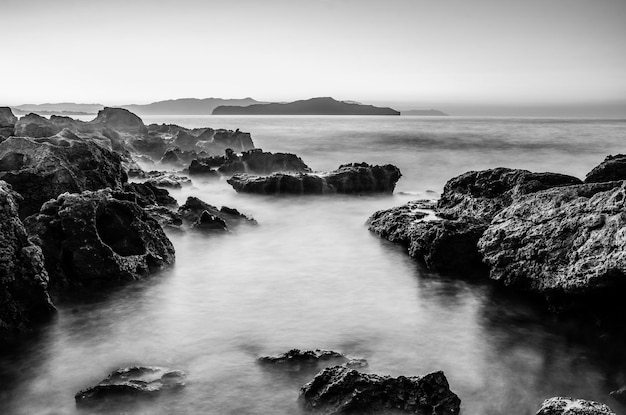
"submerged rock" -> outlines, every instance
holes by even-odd
[[[3,349],[22,335],[29,332],[36,323],[46,319],[53,315],[55,310],[47,291],[48,275],[44,266],[44,259],[41,249],[29,241],[25,228],[18,216],[18,203],[21,198],[6,182],[0,181],[0,349]]]
[[[183,220],[195,227],[200,224],[203,215],[206,221],[214,221],[206,223],[223,223],[228,228],[232,228],[244,223],[256,225],[257,221],[241,213],[238,210],[224,206],[220,209],[201,200],[195,197],[188,197],[184,205],[179,208],[178,213]],[[215,222],[218,218],[220,220]],[[216,218],[211,219],[210,217]]]
[[[396,183],[402,175],[397,167],[391,165],[377,166],[372,166],[365,163],[355,163],[340,166],[337,170],[331,172],[318,174],[312,173],[277,173],[267,176],[257,176],[246,174],[236,174],[227,181],[237,192],[267,194],[314,194],[337,193],[352,194],[375,193],[393,193]]]
[[[509,286],[540,293],[550,297],[598,297],[607,307],[609,302],[622,302],[626,287],[626,192],[626,182],[610,182],[551,189],[521,197],[496,216],[480,240],[478,247],[490,269],[490,277]],[[576,304],[581,307],[584,302],[579,299]]]
[[[174,262],[175,255],[173,246],[155,219],[134,202],[126,200],[125,196],[106,189],[95,192],[87,191],[76,194],[66,193],[44,204],[40,213],[27,218],[26,227],[36,243],[42,248],[51,284],[55,287],[79,288],[84,287],[113,285],[142,278],[159,269]]]
[[[585,182],[588,183],[595,183],[626,180],[626,154],[618,154],[614,156],[611,155],[607,156],[603,162],[586,175]]]
[[[318,367],[322,364],[326,366],[333,364],[342,364],[346,367],[353,368],[367,367],[367,360],[360,358],[350,358],[340,353],[328,350],[323,350],[319,349],[313,350],[305,350],[293,349],[287,352],[277,355],[267,356],[263,356],[258,359],[258,362],[265,365],[286,366],[292,369],[299,369],[302,367]]]
[[[545,400],[536,415],[616,415],[607,405],[601,403],[579,399],[575,399],[567,397],[554,397]]]
[[[459,414],[460,406],[460,400],[457,395],[451,392],[446,378],[443,372],[436,372],[421,376],[407,377],[401,376],[396,378],[363,373],[341,366],[337,366],[324,369],[314,379],[302,387],[300,393],[300,400],[305,410],[310,412],[328,415],[335,414],[375,414],[387,411],[425,415],[439,414],[444,415],[454,415]]]
[[[157,396],[162,393],[170,391],[174,391],[185,386],[186,374],[179,370],[172,370],[161,367],[134,366],[125,368],[118,369],[113,372],[105,379],[96,385],[80,391],[75,396],[77,405],[89,406],[127,399],[147,398]]]
[[[128,179],[122,167],[120,156],[92,140],[73,139],[59,136],[47,139],[38,140],[20,137],[11,137],[0,143],[0,179],[10,183],[14,189],[24,197],[24,201],[20,203],[19,213],[22,218],[37,212],[43,203],[65,192],[77,192],[107,188],[120,189]]]

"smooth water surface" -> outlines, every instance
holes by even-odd
[[[418,375],[443,369],[454,392],[462,399],[462,415],[533,415],[545,398],[560,394],[606,402],[619,415],[626,414],[626,409],[607,395],[611,390],[626,384],[624,351],[626,346],[619,333],[607,333],[542,312],[530,299],[498,290],[490,284],[439,275],[420,268],[402,249],[369,233],[363,223],[375,211],[418,198],[435,197],[429,190],[440,192],[447,178],[471,169],[507,166],[573,174],[582,177],[608,154],[622,152],[626,124],[622,121],[382,117],[145,117],[146,123],[158,121],[193,127],[206,126],[251,130],[254,143],[265,150],[295,152],[315,170],[329,170],[351,161],[398,164],[404,175],[394,196],[350,197],[343,196],[281,197],[236,194],[225,182],[194,181],[194,187],[172,192],[181,203],[191,194],[215,205],[234,207],[256,218],[260,225],[240,227],[226,235],[168,232],[177,252],[177,264],[159,274],[96,299],[58,304],[59,316],[20,352],[0,358],[0,414],[64,414],[83,413],[75,408],[74,393],[97,382],[117,367],[133,364],[162,365],[187,371],[188,384],[182,392],[124,410],[114,408],[104,413],[173,414],[299,414],[298,391],[313,375],[264,369],[254,362],[259,355],[281,353],[293,348],[327,348],[369,360],[368,372],[393,375]]]

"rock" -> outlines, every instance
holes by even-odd
[[[234,131],[230,130],[220,129],[214,131],[211,133],[209,129],[198,137],[200,141],[196,145],[211,155],[218,155],[223,154],[226,149],[231,149],[237,152],[242,152],[253,149],[255,149],[250,133],[242,132],[238,129]],[[209,138],[209,134],[212,134],[212,138]]]
[[[603,162],[586,175],[585,182],[588,183],[595,183],[626,180],[626,154],[618,154],[614,156],[611,155],[607,156]]]
[[[192,183],[190,179],[185,176],[183,176],[172,173],[155,172],[157,173],[145,182],[157,187],[162,187],[178,189],[184,186],[190,186]]]
[[[369,228],[369,230],[390,241],[408,246],[410,243],[410,232],[411,228],[414,224],[428,216],[431,206],[430,201],[424,200],[413,201],[401,206],[375,212],[366,222]]]
[[[321,365],[328,366],[332,364],[342,364],[346,367],[352,368],[361,367],[366,367],[368,364],[366,360],[361,358],[349,358],[340,353],[328,350],[305,350],[293,349],[288,352],[277,355],[269,356],[263,356],[258,359],[259,363],[264,365],[287,366],[292,369],[298,370],[302,367],[312,367],[317,368]]]
[[[122,282],[140,279],[173,262],[175,257],[174,248],[155,219],[135,203],[126,199],[125,195],[105,189],[95,192],[87,191],[76,194],[65,193],[43,205],[40,213],[27,218],[25,224],[34,242],[42,248],[51,285],[56,288],[83,288],[114,285]]]
[[[555,397],[545,400],[536,415],[616,415],[607,405],[592,401],[588,401],[580,399],[575,399],[567,397]]]
[[[135,152],[148,156],[155,160],[160,160],[168,149],[168,143],[164,138],[151,132],[147,135],[136,137],[130,140],[130,144]]]
[[[278,153],[264,152],[260,149],[254,149],[242,153],[241,157],[226,157],[224,163],[217,170],[224,175],[230,175],[238,173],[249,173],[262,175],[277,172],[311,172],[311,169],[298,156],[288,153]]]
[[[189,175],[202,176],[215,178],[219,178],[221,176],[216,169],[212,165],[211,160],[206,158],[196,159],[192,160],[189,169]]]
[[[185,386],[186,374],[179,370],[171,370],[166,368],[160,367],[133,366],[116,370],[95,386],[82,390],[76,394],[75,398],[77,405],[86,406],[90,406],[109,403],[109,401],[118,401],[126,399],[132,399],[153,397],[168,391],[174,391]]]
[[[460,406],[460,400],[457,395],[450,391],[446,377],[441,371],[428,374],[424,376],[405,377],[401,376],[397,378],[361,373],[355,370],[340,366],[323,369],[314,379],[302,387],[300,393],[300,401],[307,412],[329,415],[334,414],[375,414],[387,411],[425,415],[439,414],[452,415],[459,414]]]
[[[180,130],[176,132],[173,143],[176,147],[183,151],[194,151],[198,150],[196,145],[199,140],[198,137],[193,135],[187,131],[183,130]]]
[[[202,213],[198,219],[193,223],[192,228],[206,230],[210,230],[227,231],[227,225],[225,221],[218,216],[212,214],[205,210]]]
[[[177,230],[181,230],[181,227],[183,224],[182,216],[178,212],[168,208],[164,206],[155,205],[151,205],[144,208],[147,213],[151,215],[162,227]]]
[[[199,157],[198,153],[194,151],[182,151],[177,148],[171,148],[173,149],[168,149],[161,159],[159,164],[177,168],[181,168],[184,166],[189,165],[189,163]],[[201,155],[206,155],[206,153],[202,151]]]
[[[468,172],[447,181],[437,207],[437,215],[447,219],[471,218],[472,220],[488,222],[501,210],[509,205],[515,197],[554,187],[574,185],[583,183],[575,177],[554,173],[534,173],[524,170],[501,168]]]
[[[142,207],[146,207],[152,205],[169,206],[173,206],[177,205],[176,199],[170,196],[168,191],[165,189],[159,188],[149,182],[144,183],[125,183],[123,187],[124,191],[133,193],[137,196],[134,201]]]
[[[86,190],[96,190],[104,188],[121,189],[128,178],[121,165],[120,156],[91,140],[74,139],[59,136],[51,138],[38,140],[29,138],[11,137],[0,143],[0,180],[4,180],[11,184],[14,190],[23,196],[24,200],[20,205],[20,217],[23,218],[39,211],[42,204],[48,200],[56,197],[65,192],[77,193]]]
[[[606,306],[621,303],[626,285],[626,250],[626,182],[609,182],[556,188],[527,195],[519,198],[495,217],[481,238],[478,247],[490,269],[490,277],[508,286],[539,293],[555,300],[561,297],[577,298],[573,305],[584,307],[586,299],[597,298]]]
[[[14,129],[14,135],[20,137],[30,137],[34,138],[49,137],[53,136],[60,132],[63,128],[53,123],[49,120],[37,114],[31,113],[19,119],[16,123]]]
[[[148,131],[142,120],[136,115],[126,109],[105,107],[105,108],[99,111],[96,118],[90,122],[91,124],[98,125],[102,125],[117,131],[124,131],[133,133],[146,134]]]
[[[12,112],[11,108],[7,107],[0,107],[0,128],[7,128],[5,127],[13,128],[15,125],[18,119],[17,118]]]
[[[371,166],[365,163],[341,165],[337,170],[327,173],[316,174],[312,173],[277,173],[267,176],[257,176],[246,174],[237,174],[226,181],[238,192],[266,194],[312,194],[335,193],[360,194],[365,193],[392,193],[401,174],[398,168],[392,165],[378,166]]]
[[[178,211],[184,221],[190,224],[194,224],[198,222],[205,213],[217,218],[224,222],[228,228],[236,227],[238,225],[245,223],[256,225],[257,223],[254,219],[247,216],[234,209],[225,206],[218,210],[215,206],[209,204],[195,197],[188,197],[185,204],[180,207]]]
[[[44,259],[41,249],[29,241],[25,228],[18,216],[18,206],[21,196],[12,190],[6,182],[0,181],[0,336],[0,349],[7,347],[15,341],[22,335],[30,332],[35,324],[50,317],[56,311],[47,292],[48,275],[44,267]]]

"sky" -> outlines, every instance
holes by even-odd
[[[320,96],[391,106],[397,109],[436,108],[466,115],[477,113],[519,112],[556,110],[626,116],[626,0],[203,0],[54,0],[0,0],[0,26],[5,34],[2,50],[0,105],[53,102],[74,102],[116,105],[189,97],[253,98],[264,101],[288,101]]]

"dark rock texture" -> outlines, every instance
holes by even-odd
[[[401,376],[397,378],[372,374],[366,374],[341,366],[335,366],[323,370],[311,381],[302,387],[300,393],[300,400],[305,410],[309,412],[328,415],[335,414],[375,414],[387,412],[426,415],[454,415],[459,414],[460,406],[460,400],[457,395],[450,391],[447,380],[442,372],[435,372],[419,377],[407,377]]]
[[[185,386],[186,374],[179,370],[172,370],[160,367],[133,366],[116,370],[105,379],[96,385],[80,391],[75,395],[76,405],[89,406],[104,404],[127,399],[147,398],[156,396],[165,392],[174,391]]]
[[[48,200],[56,197],[65,192],[77,192],[107,188],[120,189],[128,179],[121,165],[120,156],[91,140],[74,139],[57,136],[50,138],[37,140],[28,138],[11,137],[0,143],[0,179],[10,183],[14,189],[24,197],[24,201],[20,203],[20,217],[25,217],[39,211],[42,204]]]
[[[545,400],[536,415],[616,415],[607,405],[592,401],[588,401],[580,399],[575,399],[567,397],[555,397]]]
[[[286,366],[292,369],[298,370],[302,367],[318,367],[321,365],[327,366],[331,365],[342,364],[346,367],[352,368],[363,367],[367,367],[367,360],[360,358],[350,358],[340,353],[328,350],[323,350],[319,349],[313,350],[305,350],[293,349],[288,352],[277,355],[267,356],[263,356],[258,359],[258,362],[265,365],[282,366]]]
[[[126,199],[126,195],[106,189],[95,192],[87,191],[76,194],[66,193],[44,204],[40,213],[27,218],[26,226],[34,241],[42,248],[51,285],[55,288],[67,287],[74,288],[114,285],[126,281],[139,279],[165,266],[173,263],[175,255],[173,246],[156,220],[135,203]]]
[[[144,183],[125,183],[123,187],[124,191],[136,194],[135,202],[142,207],[146,207],[151,205],[168,206],[174,206],[177,204],[176,199],[170,196],[168,191],[165,189],[159,188],[148,182]]]
[[[60,132],[64,128],[53,123],[49,120],[39,115],[31,113],[19,119],[16,123],[14,129],[14,135],[20,137],[29,137],[33,138],[50,137]]]
[[[0,107],[0,139],[4,137],[9,137],[14,135],[14,129],[17,119],[9,107]]]
[[[104,109],[98,112],[97,117],[90,123],[97,125],[103,125],[118,131],[123,131],[142,134],[148,132],[147,128],[139,117],[126,109],[105,107]]]
[[[177,189],[182,188],[182,186],[190,186],[192,183],[188,177],[179,175],[172,173],[157,172],[154,174],[149,174],[152,176],[145,182],[156,187],[161,187]]]
[[[618,154],[614,156],[611,155],[607,156],[603,162],[586,175],[585,182],[588,183],[593,183],[626,180],[626,155],[622,154]]]
[[[29,241],[25,228],[18,216],[18,203],[21,198],[18,193],[13,192],[7,183],[0,181],[0,349],[6,347],[22,335],[29,332],[34,324],[50,317],[55,311],[47,292],[48,275],[44,267],[44,259],[41,249]]]
[[[225,224],[227,228],[232,228],[244,223],[256,225],[257,223],[254,219],[247,216],[235,209],[224,206],[220,209],[201,200],[195,197],[188,197],[185,204],[179,208],[178,213],[182,219],[193,227],[197,226],[201,224],[203,214],[206,221],[214,220],[204,214],[208,214],[216,220],[219,219],[219,223]]]
[[[400,170],[393,165],[373,166],[363,163],[341,165],[337,170],[331,172],[318,174],[312,173],[277,173],[267,176],[257,176],[245,174],[238,174],[226,181],[238,192],[265,194],[312,194],[335,193],[353,194],[374,193],[393,193],[395,186],[401,175]]]
[[[626,182],[610,182],[557,188],[531,194],[519,198],[496,216],[481,238],[478,246],[490,268],[490,277],[510,286],[551,296],[609,296],[618,295],[617,302],[622,300],[626,285],[626,191]]]
[[[610,396],[619,402],[623,404],[626,404],[626,387],[622,387],[622,388],[610,392]]]
[[[241,157],[227,157],[224,163],[217,170],[224,175],[230,175],[238,173],[269,174],[276,172],[310,172],[311,170],[299,157],[294,154],[286,153],[279,153],[263,152],[260,148],[242,152]]]

